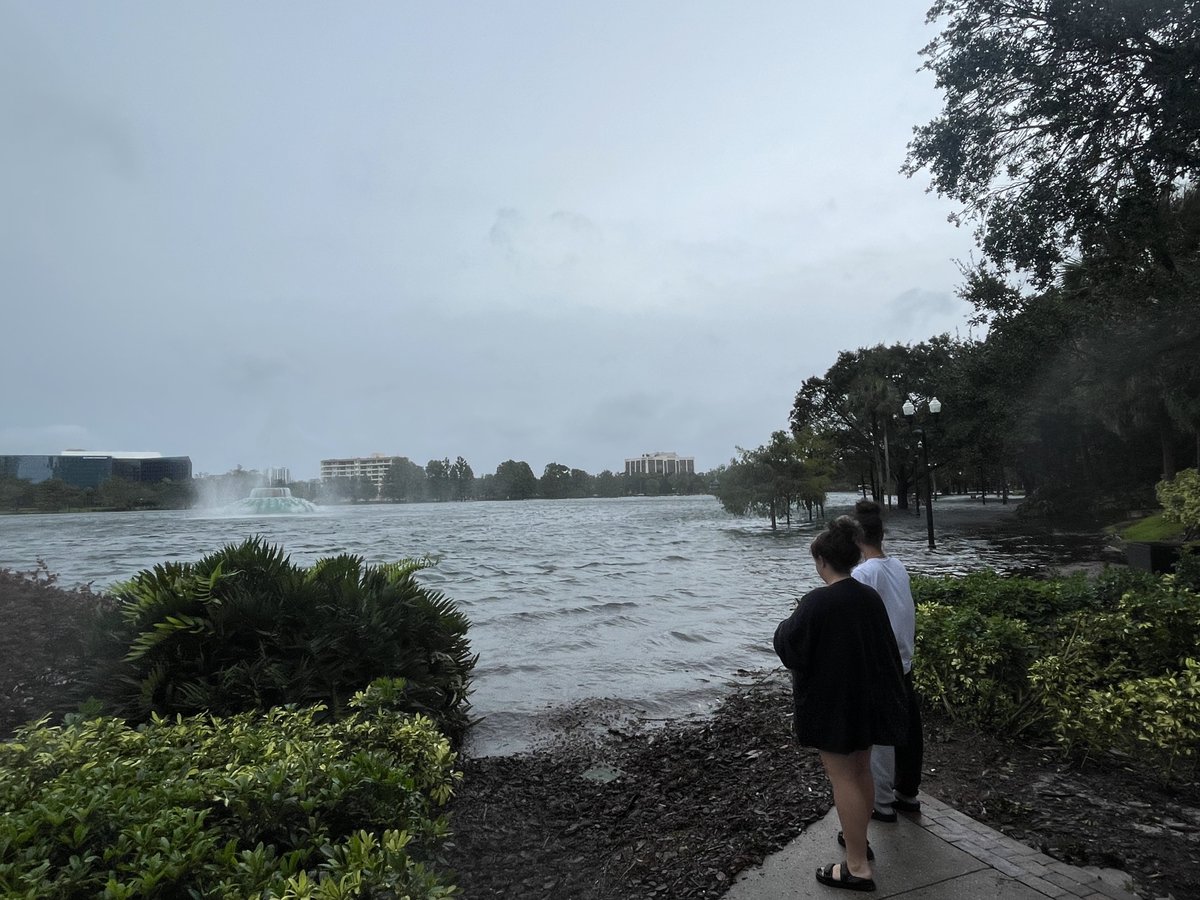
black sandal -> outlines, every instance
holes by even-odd
[[[851,874],[845,860],[840,863],[831,863],[817,869],[816,874],[817,881],[827,886],[858,891],[873,891],[877,889],[873,878],[864,878]],[[835,877],[832,872],[836,865],[840,865],[840,877]]]
[[[839,830],[837,834],[837,841],[840,846],[844,847],[846,846],[843,831]],[[875,854],[868,841],[867,848],[867,860],[874,860]]]

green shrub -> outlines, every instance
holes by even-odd
[[[1000,574],[991,570],[983,570],[960,577],[918,577],[913,579],[914,600],[918,603],[929,602],[974,608],[987,615],[998,615],[1018,619],[1031,625],[1053,624],[1062,615],[1078,610],[1101,608],[1109,599],[1083,574],[1054,579],[1048,579]]]
[[[1046,683],[1046,706],[1055,735],[1066,748],[1091,753],[1116,751],[1139,760],[1142,766],[1169,779],[1173,776],[1191,777],[1195,771],[1200,738],[1200,664],[1189,657],[1179,672],[1155,677],[1132,678],[1115,682],[1110,687],[1080,689],[1078,671],[1055,656],[1035,663],[1030,679]],[[1183,760],[1191,764],[1177,771]]]
[[[1189,539],[1200,532],[1200,473],[1196,468],[1179,471],[1173,479],[1160,481],[1156,486],[1156,493],[1163,510],[1163,519],[1182,525],[1185,530],[1184,538]]]
[[[1189,556],[1178,574],[1165,577],[1113,568],[1090,580],[1078,576],[1045,581],[980,573],[963,578],[914,579],[914,594],[919,598],[914,677],[922,694],[956,720],[991,732],[1011,734],[1034,729],[1052,734],[1068,752],[1091,753],[1101,750],[1123,751],[1156,771],[1196,757],[1199,716],[1197,710],[1195,648],[1200,645],[1200,596],[1190,587],[1195,576]]]
[[[1194,654],[1200,643],[1200,595],[1177,585],[1174,576],[1162,576],[1152,589],[1126,592],[1118,603],[1117,610],[1126,623],[1125,640],[1133,671],[1141,675],[1156,676],[1178,671],[1186,658]]]
[[[1025,623],[1002,615],[987,615],[970,605],[954,606],[936,603],[921,603],[917,609],[918,620],[914,658],[914,680],[918,691],[927,702],[940,705],[953,720],[991,730],[1016,731],[1027,726],[1030,715],[1030,694],[1027,671],[1035,649]]]
[[[1112,566],[1105,569],[1088,582],[1088,586],[1095,599],[1095,609],[1113,609],[1124,595],[1132,591],[1154,590],[1160,582],[1160,576],[1150,572],[1133,569],[1125,566]]]
[[[449,744],[428,719],[386,714],[370,718],[352,715],[341,721],[316,721],[313,710],[275,709],[260,717],[249,713],[231,717],[157,718],[135,730],[114,719],[100,718],[59,727],[29,726],[0,748],[0,896],[33,898],[132,897],[246,898],[447,897],[453,890],[419,860],[430,857],[445,835],[445,821],[434,812],[450,795],[455,777]]]
[[[1029,666],[1029,680],[1042,721],[1058,742],[1069,752],[1077,750],[1076,715],[1091,692],[1100,687],[1118,682],[1129,676],[1129,657],[1126,649],[1127,619],[1119,613],[1076,613],[1063,621],[1063,635],[1058,644]]]
[[[1196,595],[1200,596],[1200,546],[1194,545],[1183,546],[1182,551],[1171,580],[1176,587],[1187,590]]]
[[[151,714],[230,714],[291,704],[324,704],[335,717],[344,713],[348,698],[378,678],[404,678],[406,687],[392,707],[429,715],[456,743],[467,729],[469,677],[475,662],[467,637],[469,623],[448,598],[419,584],[413,574],[430,563],[421,559],[371,567],[351,554],[322,559],[311,567],[293,565],[283,551],[256,539],[218,551],[193,564],[167,563],[142,572],[111,592],[117,604],[110,633],[124,655],[97,688],[118,713],[132,720],[144,720]]]

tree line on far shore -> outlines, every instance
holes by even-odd
[[[596,475],[556,462],[547,464],[539,478],[526,461],[507,460],[499,464],[494,472],[476,476],[471,466],[461,455],[452,462],[449,458],[429,460],[424,467],[405,457],[398,458],[389,468],[378,486],[367,476],[347,477],[294,483],[290,485],[294,494],[321,504],[332,504],[371,501],[394,502],[446,502],[480,500],[573,499],[602,497],[689,495],[711,493],[711,477],[703,473],[683,473],[667,475],[628,475],[605,470]]]
[[[506,460],[494,472],[478,476],[461,455],[455,461],[434,459],[422,467],[405,457],[397,459],[378,486],[366,476],[304,480],[285,483],[295,496],[324,506],[368,502],[449,502],[453,501],[604,498],[632,496],[671,496],[713,493],[714,476],[706,473],[684,473],[664,475],[614,473],[606,469],[597,475],[558,463],[549,463],[538,478],[526,461]],[[221,475],[199,474],[189,482],[139,483],[113,477],[97,487],[76,487],[56,478],[36,483],[9,476],[0,476],[0,511],[53,512],[95,510],[179,509],[197,505],[220,506],[248,496],[253,488],[269,485],[269,473],[239,466]]]
[[[0,511],[56,512],[89,510],[108,511],[123,511],[139,509],[178,509],[192,506],[196,496],[196,481],[174,481],[167,479],[157,482],[137,482],[117,477],[110,478],[96,487],[80,487],[56,478],[36,483],[8,475],[0,475]]]
[[[395,461],[379,486],[367,476],[304,480],[287,483],[294,496],[325,506],[366,502],[445,502],[456,501],[603,498],[691,495],[713,493],[713,476],[703,472],[662,475],[612,473],[607,469],[596,475],[558,463],[549,463],[538,478],[526,461],[506,460],[492,473],[477,476],[461,455],[455,460],[431,460],[423,467],[403,457]],[[269,484],[269,473],[239,467],[219,475],[200,474],[188,482],[139,483],[112,477],[97,487],[78,487],[56,478],[36,483],[9,476],[0,476],[0,511],[14,512],[115,511],[188,508],[197,505],[220,506],[248,496],[253,488]]]

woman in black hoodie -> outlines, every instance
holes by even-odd
[[[874,804],[874,784],[870,768],[871,746],[903,744],[907,728],[907,702],[899,653],[883,601],[874,589],[851,578],[850,572],[860,559],[861,527],[852,519],[842,515],[812,541],[811,551],[816,569],[825,585],[806,593],[791,616],[777,627],[774,638],[775,651],[793,676],[794,730],[799,744],[816,748],[831,783],[846,850],[846,860],[818,868],[816,879],[829,886],[862,891],[875,890],[866,831]]]

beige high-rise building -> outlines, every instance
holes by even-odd
[[[323,482],[331,479],[364,476],[371,479],[378,489],[392,463],[403,458],[399,456],[391,456],[375,453],[367,457],[324,459],[320,461],[320,477]]]
[[[665,452],[657,451],[650,453],[643,453],[640,457],[626,458],[625,463],[625,475],[652,474],[664,475],[679,474],[695,474],[694,457],[682,457],[673,452]]]

